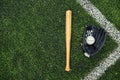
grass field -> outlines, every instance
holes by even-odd
[[[119,70],[120,65],[120,61],[119,59],[116,63],[116,65],[111,66],[106,72],[99,80],[120,80],[120,75],[119,77],[120,73],[120,68]]]
[[[89,0],[105,15],[105,16],[109,21],[113,23],[118,30],[120,30],[120,6],[119,3],[120,5],[120,0],[105,0],[99,1],[101,0],[94,1],[96,0]],[[116,63],[116,65],[111,67],[111,68],[108,69],[108,71],[105,71],[107,72],[103,75],[104,76],[99,79],[101,80],[105,80],[103,79],[110,80],[120,80],[120,75],[119,77],[120,73],[120,67],[119,69],[120,65],[120,60]]]
[[[90,0],[102,13],[103,14],[104,14],[107,19],[112,23],[115,24],[115,25],[120,31],[120,7],[119,3],[120,5],[120,0],[101,0],[103,1],[99,0]]]
[[[0,3],[0,57],[0,80],[79,80],[86,75],[104,58],[108,56],[109,52],[110,52],[118,46],[116,42],[111,39],[108,35],[106,43],[103,49],[96,55],[90,59],[86,58],[82,53],[82,48],[81,50],[80,44],[82,36],[81,36],[85,25],[91,24],[100,26],[99,25],[77,2],[69,0],[1,0]],[[72,33],[71,54],[71,66],[72,70],[68,73],[64,71],[65,65],[65,11],[69,9],[73,10],[73,20]]]

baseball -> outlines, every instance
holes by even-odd
[[[86,39],[87,44],[91,45],[95,43],[95,38],[92,36],[88,36]]]

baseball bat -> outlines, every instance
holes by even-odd
[[[71,38],[71,34],[72,20],[72,11],[71,10],[67,10],[66,13],[66,64],[65,71],[70,71],[70,46]]]

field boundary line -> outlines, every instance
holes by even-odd
[[[100,10],[95,7],[89,0],[77,0],[77,1],[88,13],[88,14],[92,16],[96,21],[97,22],[101,25],[100,26],[104,28],[112,38],[113,39],[118,43],[119,47],[118,47],[111,52],[108,57],[102,60],[99,64],[99,65],[96,66],[87,76],[82,79],[83,80],[96,80],[100,78],[98,77],[101,77],[110,66],[115,64],[115,63],[120,57],[120,33],[114,25],[108,21],[105,17],[100,11]]]

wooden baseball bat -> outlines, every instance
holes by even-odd
[[[70,71],[70,46],[71,38],[71,34],[72,20],[72,11],[71,10],[67,10],[66,13],[66,64],[65,71]]]

